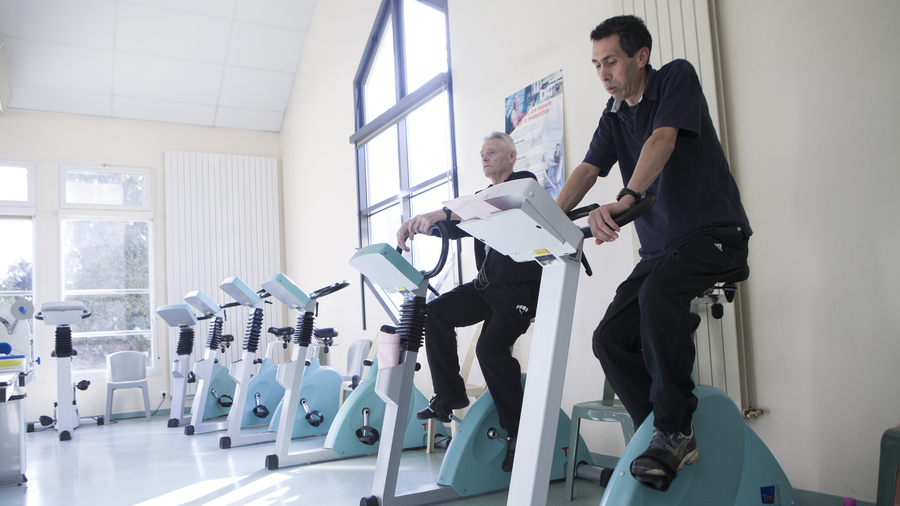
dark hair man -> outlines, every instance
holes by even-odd
[[[461,376],[457,349],[456,328],[484,322],[476,347],[476,352],[485,381],[496,406],[501,427],[507,431],[509,438],[506,454],[501,469],[509,473],[512,469],[523,398],[520,363],[512,356],[510,349],[519,337],[527,331],[536,310],[542,267],[536,262],[518,263],[475,239],[474,252],[478,273],[476,279],[456,287],[428,303],[424,342],[435,394],[427,408],[417,412],[417,419],[435,418],[448,423],[451,411],[468,406],[464,380]],[[486,137],[481,152],[483,172],[493,185],[517,179],[528,178],[537,179],[533,173],[526,171],[513,172],[517,154],[513,139],[505,133],[494,132]],[[407,251],[406,238],[414,239],[415,234],[428,234],[435,223],[446,220],[451,227],[451,239],[458,239],[469,234],[455,226],[460,218],[446,209],[415,216],[403,223],[397,233],[398,245]]]
[[[614,241],[620,229],[611,218],[632,207],[647,189],[657,194],[657,205],[634,223],[641,242],[641,261],[620,287],[593,335],[593,349],[609,381],[638,426],[653,412],[655,431],[649,449],[631,463],[631,474],[644,484],[665,491],[682,466],[698,461],[699,453],[691,422],[697,405],[691,373],[695,352],[691,336],[700,319],[689,311],[691,299],[720,279],[745,267],[751,230],[734,180],[714,128],[696,72],[687,60],[674,60],[655,71],[649,64],[652,39],[643,21],[633,16],[619,16],[604,21],[591,32],[593,63],[606,91],[611,95],[585,157],[564,186],[556,202],[566,212],[579,203],[598,178],[606,176],[617,161],[625,184],[616,201],[592,211],[588,219],[596,244]]]

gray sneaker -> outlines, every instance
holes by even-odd
[[[686,465],[693,464],[699,460],[699,451],[692,427],[690,435],[679,433],[669,434],[656,430],[647,450],[633,461],[630,468],[632,474],[640,483],[660,491],[666,491],[678,472]]]

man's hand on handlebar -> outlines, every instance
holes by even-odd
[[[438,222],[446,218],[446,213],[442,210],[438,210],[433,212],[418,215],[404,222],[399,229],[397,233],[397,242],[398,246],[405,251],[411,251],[406,242],[407,237],[413,241],[415,234],[423,234],[430,235],[429,229]]]
[[[626,195],[619,201],[601,206],[591,212],[588,216],[588,224],[595,239],[595,244],[599,245],[605,242],[614,242],[618,237],[618,233],[621,229],[615,222],[613,217],[618,216],[633,207],[636,202],[634,198],[630,195]]]

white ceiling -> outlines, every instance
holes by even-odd
[[[0,0],[0,24],[12,93],[10,108],[278,132],[280,128],[316,0]]]

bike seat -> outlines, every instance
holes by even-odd
[[[315,336],[319,338],[332,338],[338,336],[338,332],[333,328],[315,328],[314,331]]]

